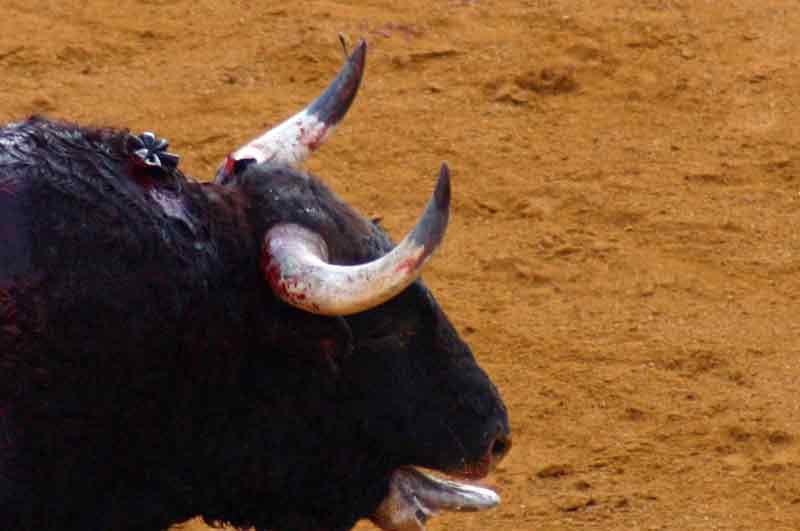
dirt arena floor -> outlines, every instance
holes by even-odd
[[[527,0],[283,1],[231,0],[3,0],[0,21],[0,117],[4,122],[37,112],[87,123],[157,130],[183,155],[182,169],[201,179],[209,178],[227,151],[301,107],[324,87],[344,59],[337,33],[370,41],[367,75],[358,100],[336,135],[307,165],[363,212],[379,216],[396,237],[410,227],[430,192],[440,161],[449,161],[454,173],[455,214],[444,246],[425,278],[501,389],[510,408],[516,446],[494,478],[505,502],[490,513],[445,516],[429,525],[433,530],[800,530],[800,54],[800,11],[795,0]],[[205,529],[194,521],[185,530]]]

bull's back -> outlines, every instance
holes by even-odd
[[[188,321],[205,319],[198,312],[215,310],[209,306],[214,289],[230,292],[233,288],[224,284],[227,257],[210,221],[208,201],[200,186],[187,180],[178,172],[159,174],[137,172],[121,148],[123,133],[93,130],[37,119],[0,129],[0,282],[0,362],[8,369],[0,374],[0,387],[19,390],[37,378],[45,382],[64,375],[78,379],[129,375],[138,363],[156,362],[184,350]],[[85,388],[97,387],[97,382],[77,382]]]

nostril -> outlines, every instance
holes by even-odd
[[[506,456],[510,449],[512,445],[511,438],[510,436],[498,435],[493,444],[491,449],[491,453],[495,461],[498,462]]]

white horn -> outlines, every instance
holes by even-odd
[[[348,315],[374,308],[398,294],[419,277],[422,268],[442,239],[448,222],[450,197],[450,181],[448,166],[443,163],[433,196],[415,227],[392,251],[377,260],[361,265],[345,266],[329,264],[327,246],[320,235],[297,224],[279,224],[269,230],[264,240],[263,271],[275,294],[289,304],[312,313],[333,316]]]
[[[268,162],[298,168],[310,154],[321,146],[349,109],[357,93],[364,71],[366,52],[366,42],[361,40],[334,80],[320,96],[304,109],[287,120],[230,154],[218,170],[215,181],[219,184],[226,184],[232,176],[237,160],[253,159],[258,163]]]

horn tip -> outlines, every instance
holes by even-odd
[[[349,58],[349,62],[358,64],[362,66],[362,68],[365,61],[367,49],[367,42],[364,38],[360,38]]]
[[[449,208],[451,196],[450,170],[446,162],[443,162],[441,166],[434,194],[434,198],[438,209],[445,210]]]

